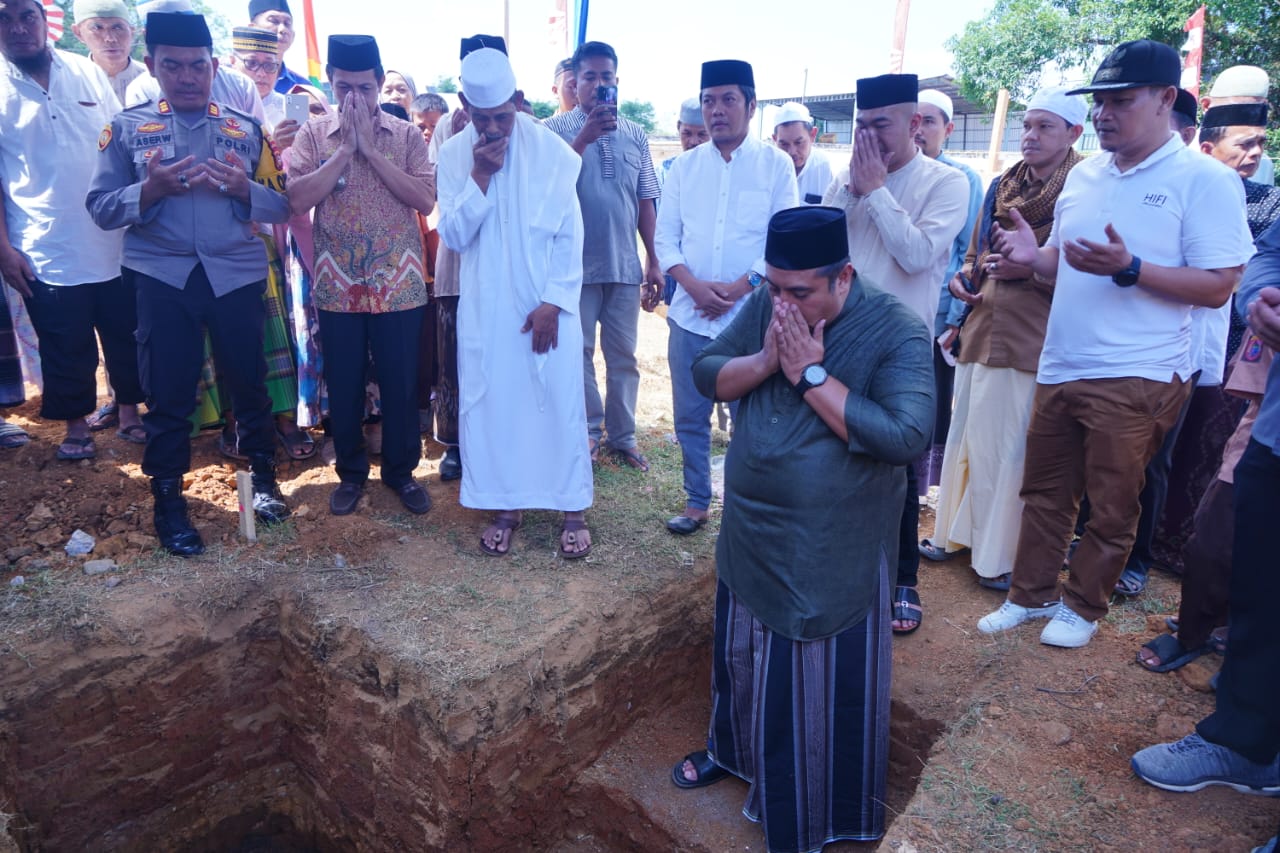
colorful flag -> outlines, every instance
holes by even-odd
[[[65,14],[62,8],[53,0],[44,0],[44,6],[46,13],[48,29],[48,40],[50,45],[54,45],[62,38],[64,31]]]
[[[313,86],[323,90],[322,79],[322,67],[318,45],[318,39],[316,30],[312,0],[303,0],[304,25],[305,29],[305,42],[307,58],[307,75]]]
[[[1206,12],[1206,5],[1201,5],[1184,24],[1184,29],[1189,35],[1182,49],[1185,53],[1181,78],[1182,87],[1198,99],[1200,87]]]

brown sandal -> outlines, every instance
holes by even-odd
[[[513,517],[498,514],[484,532],[486,534],[495,529],[500,532],[501,536],[499,543],[505,543],[506,548],[500,548],[486,544],[483,533],[480,542],[480,546],[485,553],[496,556],[505,556],[510,553],[511,541],[511,535],[522,526],[522,516]]]
[[[588,528],[585,520],[573,519],[565,519],[561,530],[560,541],[560,556],[565,559],[580,559],[589,555],[592,548]],[[584,532],[588,533],[586,548],[582,550],[571,550],[572,547],[577,545],[579,541],[577,535]]]

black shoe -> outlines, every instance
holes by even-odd
[[[409,511],[415,514],[424,514],[430,510],[432,504],[429,496],[425,489],[415,481],[411,480],[400,487],[393,487],[393,491],[397,493],[404,507]]]
[[[193,556],[203,553],[204,547],[199,533],[191,524],[188,517],[186,500],[182,497],[181,478],[153,478],[151,484],[154,501],[154,524],[159,541],[168,552],[176,556]]]
[[[338,516],[348,515],[355,511],[363,493],[363,484],[342,482],[332,493],[329,501],[331,513]]]
[[[671,532],[680,535],[689,535],[697,531],[707,524],[707,518],[696,519],[685,515],[680,515],[669,519],[666,523],[667,529]]]
[[[460,449],[456,446],[452,446],[447,448],[439,467],[439,473],[441,481],[450,481],[462,478],[462,465],[460,457]]]
[[[273,457],[265,455],[256,455],[251,459],[252,479],[252,508],[257,518],[265,524],[276,524],[288,519],[291,513],[279,492],[275,479],[275,467]]]

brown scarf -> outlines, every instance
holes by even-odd
[[[1045,180],[1038,193],[1028,199],[1023,196],[1029,186],[1036,182],[1025,162],[1020,162],[1010,169],[1001,180],[996,192],[993,224],[1006,229],[1014,228],[1009,212],[1016,208],[1031,226],[1036,236],[1038,245],[1043,246],[1052,228],[1055,205],[1070,170],[1084,158],[1072,148],[1057,169]],[[982,249],[974,268],[980,281],[986,274],[986,259],[991,250],[988,239],[983,239]]]

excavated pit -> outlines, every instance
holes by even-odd
[[[104,614],[0,657],[0,810],[10,813],[7,831],[19,850],[228,851],[707,849],[677,832],[652,802],[602,780],[610,773],[600,758],[639,724],[661,727],[673,707],[703,714],[708,680],[710,575],[702,571],[596,619],[610,624],[550,636],[536,655],[515,656],[483,679],[449,684],[393,655],[379,625],[330,618],[325,597],[269,583],[243,588],[232,602],[205,608],[157,596],[142,615],[113,613],[114,600],[103,600]],[[910,800],[934,741],[945,726],[894,700],[889,807],[894,815]],[[663,777],[653,789],[661,799],[681,796]],[[571,840],[594,838],[589,848]]]

